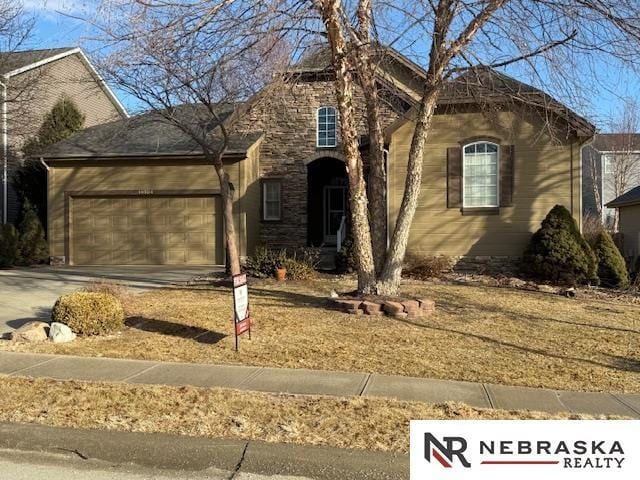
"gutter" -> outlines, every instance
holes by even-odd
[[[7,88],[6,83],[0,81],[0,86],[2,89],[2,96],[1,100],[2,104],[1,121],[2,139],[3,149],[2,153],[3,163],[2,180],[3,200],[2,223],[5,224],[8,222],[8,127],[7,123],[8,119],[7,114]],[[6,76],[3,76],[4,81],[6,82]]]

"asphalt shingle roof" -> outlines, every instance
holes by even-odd
[[[57,55],[73,50],[76,47],[64,47],[62,48],[16,51],[12,52],[0,52],[0,75],[6,74],[14,70],[19,69]]]
[[[126,156],[198,155],[202,153],[202,149],[190,134],[186,133],[160,113],[152,112],[88,128],[70,137],[47,148],[37,155],[47,158],[90,158]],[[215,149],[222,145],[222,138],[218,124],[211,121],[211,116],[202,105],[182,105],[172,110],[172,116],[183,125],[188,125],[191,130],[199,135],[208,136],[207,140]],[[262,135],[259,131],[246,134],[231,133],[226,153],[243,153]],[[237,107],[226,104],[218,106],[218,115],[223,122],[229,119]]]
[[[638,205],[640,204],[640,186],[637,186],[618,197],[610,202],[606,204],[607,207],[612,208],[625,206]]]

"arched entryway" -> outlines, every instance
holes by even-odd
[[[308,198],[307,210],[308,218],[308,244],[314,246],[327,246],[336,245],[337,234],[343,217],[348,218],[348,182],[344,162],[333,157],[321,157],[307,164]]]

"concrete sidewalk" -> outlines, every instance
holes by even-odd
[[[532,410],[553,413],[580,413],[596,415],[616,415],[640,418],[640,394],[593,393],[530,388],[363,373],[223,365],[178,363],[7,352],[0,352],[0,374],[33,377],[45,377],[63,380],[122,382],[133,384],[153,384],[174,386],[221,387],[252,391],[314,395],[384,397],[433,403],[441,403],[449,401],[462,402],[475,407],[514,410]]]

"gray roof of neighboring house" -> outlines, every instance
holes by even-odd
[[[126,119],[91,127],[77,133],[49,147],[37,155],[48,159],[61,158],[90,158],[180,155],[202,155],[202,149],[190,134],[186,133],[163,115],[157,112],[150,112]],[[204,137],[214,149],[222,146],[222,136],[219,129],[204,105],[182,105],[172,109],[171,114],[180,125],[187,125],[196,135]],[[227,154],[243,153],[263,135],[260,131],[245,134],[231,133],[226,150]],[[216,106],[218,116],[223,123],[227,122],[237,110],[237,105],[224,104]]]
[[[22,68],[49,58],[75,49],[75,47],[62,47],[64,48],[43,49],[6,52],[0,52],[0,75],[3,75],[15,70]]]
[[[619,152],[640,151],[640,133],[610,133],[606,134],[597,134],[592,145],[593,148],[601,152]]]
[[[640,205],[640,186],[637,186],[618,197],[605,205],[610,208],[622,207],[625,206]]]

